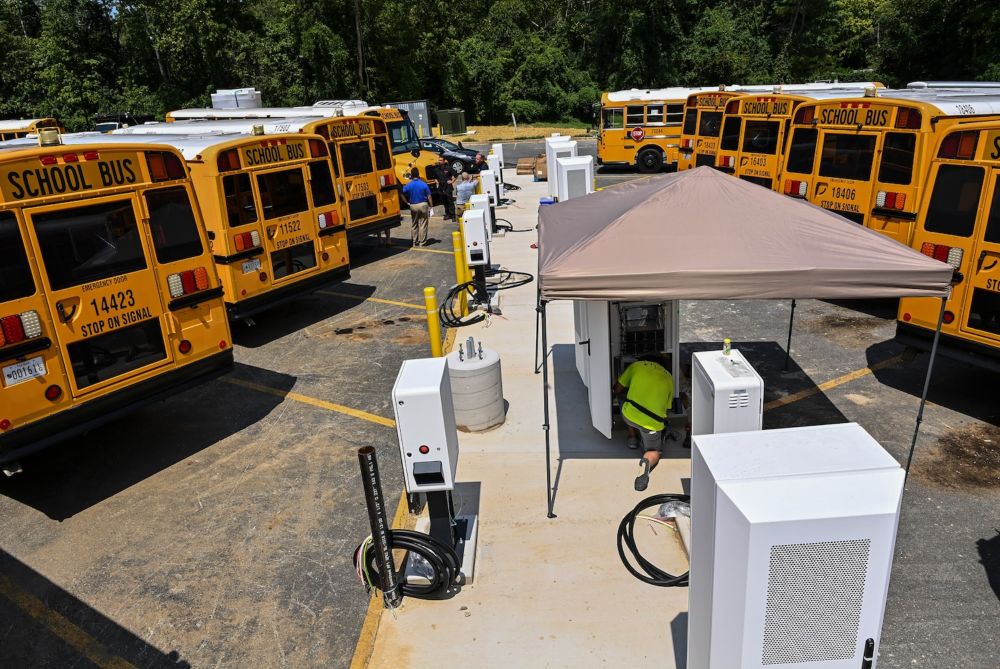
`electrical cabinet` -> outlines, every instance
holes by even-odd
[[[492,234],[495,224],[495,212],[490,203],[489,196],[482,193],[478,193],[471,196],[466,209],[481,209],[487,211],[487,229],[488,239],[492,239]]]
[[[557,173],[556,171],[557,196],[560,201],[567,200],[594,192],[594,173],[593,168],[594,164],[592,156],[578,156],[570,158],[558,158],[556,162]]]
[[[556,160],[560,158],[571,158],[577,156],[577,141],[562,141],[551,142],[546,140],[546,157],[548,193],[550,197],[558,197],[557,165]],[[567,140],[567,138],[560,139]]]
[[[692,456],[691,543],[687,669],[740,669],[778,667],[785,669],[857,669],[875,667],[905,474],[896,461],[859,425],[846,424],[693,436]]]
[[[645,354],[654,353],[670,354],[672,365],[671,373],[674,379],[674,400],[671,416],[683,415],[683,408],[679,402],[680,386],[679,302],[675,301],[660,302],[574,301],[575,362],[579,374],[588,391],[588,400],[593,426],[604,436],[611,439],[616,398],[611,393],[612,384],[628,366]]]
[[[692,435],[757,430],[762,429],[763,395],[763,379],[737,349],[731,349],[729,356],[720,350],[695,353],[692,357],[692,388],[691,399]]]
[[[458,441],[451,387],[446,357],[404,360],[392,390],[392,399],[406,490],[411,493],[453,490],[458,459]]]
[[[481,192],[489,196],[492,205],[495,206],[499,203],[499,194],[496,175],[492,170],[484,170],[479,173]]]
[[[469,266],[488,266],[490,261],[489,244],[488,210],[478,209],[467,209],[463,214],[461,223],[466,249],[466,261]]]

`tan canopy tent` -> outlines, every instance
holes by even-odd
[[[793,299],[799,298],[852,299],[921,296],[940,297],[942,318],[954,268],[826,210],[703,166],[693,170],[642,179],[539,209],[538,308],[542,350],[543,387],[548,388],[547,340],[545,306],[552,300],[604,300]],[[917,438],[940,329],[938,323],[913,440]],[[551,478],[548,393],[544,390],[546,459]],[[549,477],[549,513],[552,517],[551,481]]]

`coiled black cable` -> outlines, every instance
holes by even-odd
[[[425,599],[437,598],[445,594],[456,582],[460,574],[461,563],[454,549],[431,536],[420,532],[399,529],[390,531],[391,548],[409,551],[419,555],[429,563],[434,573],[428,584],[407,584],[404,579],[403,568],[399,570],[398,577],[404,596]],[[382,581],[377,569],[377,565],[373,541],[361,543],[355,550],[355,568],[360,572],[362,567],[371,586],[380,590]]]
[[[649,497],[638,503],[622,520],[618,529],[617,544],[618,552],[622,562],[630,573],[638,579],[646,583],[661,587],[682,587],[688,585],[689,571],[679,575],[674,575],[664,571],[643,557],[637,548],[634,539],[634,527],[636,519],[640,516],[642,511],[648,508],[657,507],[667,502],[674,501],[690,503],[690,496],[682,494],[661,494]],[[632,564],[626,555],[626,549],[640,568],[641,572]]]
[[[523,229],[515,229],[510,221],[506,219],[501,218],[497,218],[495,222],[497,227],[505,230],[508,232],[533,232],[537,229],[535,227],[531,228]]]

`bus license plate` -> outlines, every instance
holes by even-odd
[[[257,272],[261,269],[261,262],[259,258],[256,258],[242,263],[242,272],[245,274]]]
[[[41,356],[11,365],[3,367],[3,372],[4,386],[8,387],[40,377],[44,376],[48,373],[43,358]]]

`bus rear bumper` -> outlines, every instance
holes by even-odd
[[[348,241],[355,241],[361,238],[387,230],[401,226],[401,215],[398,215],[373,221],[356,226],[349,226],[347,229],[347,235]]]
[[[18,460],[60,442],[79,435],[118,418],[156,400],[162,400],[225,374],[233,368],[234,361],[232,347],[211,356],[81,404],[69,409],[0,435],[0,463],[7,463]]]
[[[1000,350],[983,344],[942,333],[939,340],[938,354],[943,357],[1000,373]],[[895,340],[902,344],[925,352],[929,352],[933,343],[934,331],[929,329],[900,322],[897,323]]]
[[[263,294],[245,299],[235,303],[226,303],[229,320],[241,320],[271,308],[281,303],[299,296],[310,293],[336,283],[342,282],[350,278],[350,268],[348,264],[280,287]]]

